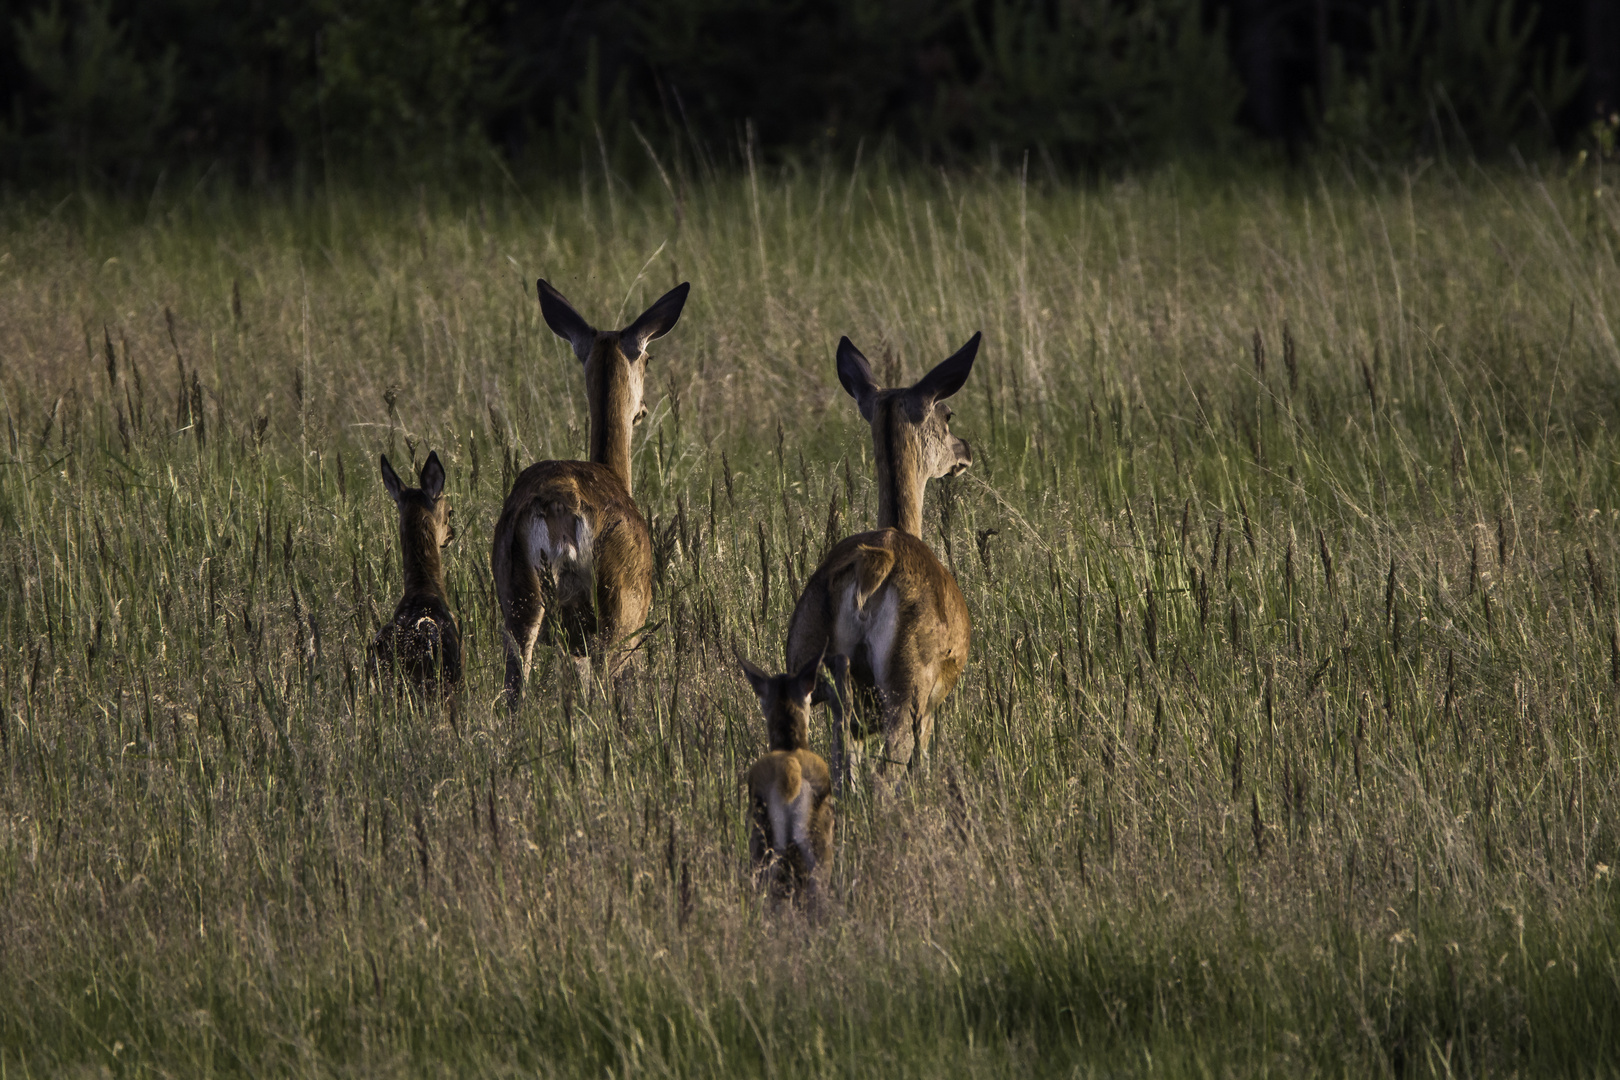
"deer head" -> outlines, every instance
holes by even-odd
[[[647,346],[676,326],[691,286],[686,282],[669,291],[624,329],[602,332],[593,328],[556,289],[542,278],[536,284],[543,317],[553,333],[567,341],[584,367],[590,416],[590,461],[609,466],[630,490],[630,450],[632,429],[648,412],[643,398],[648,363]]]
[[[879,528],[896,528],[920,536],[923,493],[927,480],[965,472],[972,460],[970,445],[949,430],[953,412],[946,401],[962,387],[970,373],[982,336],[978,332],[962,347],[911,386],[885,389],[876,384],[869,362],[846,336],[840,340],[837,352],[837,369],[841,384],[855,400],[862,416],[871,425],[879,487]]]

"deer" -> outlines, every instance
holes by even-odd
[[[971,446],[949,430],[952,411],[946,402],[968,379],[981,339],[979,333],[910,387],[884,389],[876,384],[869,362],[846,336],[840,340],[836,355],[838,377],[872,432],[878,496],[878,529],[846,537],[832,547],[804,587],[791,616],[785,650],[788,670],[796,671],[819,655],[848,660],[833,672],[835,789],[848,784],[874,711],[878,711],[883,740],[880,776],[899,765],[913,770],[927,765],[936,709],[955,686],[967,660],[971,636],[969,612],[955,579],[920,536],[926,481],[962,473],[972,464]]]
[[[533,463],[518,476],[506,498],[494,531],[491,564],[502,619],[505,650],[504,694],[510,712],[519,708],[535,645],[544,628],[547,640],[573,657],[581,680],[589,687],[592,671],[619,681],[635,652],[631,639],[644,627],[652,598],[653,552],[649,528],[632,497],[631,448],[634,425],[645,417],[644,391],[648,344],[668,333],[678,321],[691,286],[685,282],[670,290],[621,331],[600,331],[592,327],[556,289],[543,279],[537,282],[538,298],[547,327],[570,345],[584,372],[589,414],[589,461],[551,460]]]
[[[826,693],[819,675],[824,656],[818,654],[795,672],[771,676],[739,654],[737,658],[758,700],[766,721],[768,751],[749,768],[745,780],[752,808],[750,854],[755,876],[766,878],[773,898],[798,900],[806,895],[813,901],[817,868],[826,865],[832,852],[834,824],[830,774],[826,761],[809,749],[809,711],[819,686]],[[842,656],[833,658],[829,667],[836,672],[848,661]]]
[[[459,629],[447,603],[441,552],[454,538],[450,501],[442,496],[447,476],[436,452],[430,452],[419,473],[420,488],[406,488],[385,454],[381,458],[381,474],[384,486],[397,508],[404,591],[389,622],[380,628],[371,645],[369,666],[374,676],[398,679],[422,692],[449,691],[458,687],[463,674]]]

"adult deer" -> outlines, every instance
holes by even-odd
[[[950,572],[920,538],[924,489],[928,479],[959,474],[971,465],[971,448],[948,430],[952,412],[945,401],[962,387],[970,372],[981,338],[979,333],[911,387],[884,389],[876,385],[869,363],[845,336],[838,345],[837,368],[841,383],[871,427],[878,486],[878,529],[848,537],[834,546],[807,583],[791,618],[786,648],[787,670],[796,671],[820,654],[848,657],[848,671],[864,699],[876,698],[884,740],[881,770],[925,763],[933,732],[934,711],[955,685],[967,660],[971,623],[962,594]],[[840,708],[835,714],[834,768],[839,786],[847,782],[867,726],[856,708]],[[851,703],[849,682],[834,669],[838,703]]]
[[[493,537],[492,570],[504,624],[506,697],[509,708],[517,708],[543,623],[548,638],[574,656],[583,677],[589,677],[592,666],[616,679],[628,662],[633,648],[627,639],[643,626],[651,603],[653,560],[649,529],[631,496],[631,443],[633,426],[647,414],[643,400],[648,344],[674,328],[689,293],[689,282],[672,289],[621,331],[599,331],[590,326],[557,290],[541,279],[536,286],[547,327],[570,344],[584,369],[589,415],[590,461],[541,461],[521,472],[507,497]]]
[[[436,452],[431,452],[419,472],[420,488],[406,488],[385,455],[381,457],[381,474],[386,489],[397,508],[405,590],[390,622],[380,628],[371,645],[369,667],[375,675],[391,674],[401,676],[420,691],[451,690],[459,685],[462,675],[462,658],[457,624],[447,605],[440,551],[454,538],[449,500],[443,497],[446,475]]]

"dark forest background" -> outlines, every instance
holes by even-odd
[[[677,152],[721,167],[754,152],[763,160],[887,153],[938,164],[1024,159],[1057,175],[1083,175],[1175,158],[1251,155],[1296,158],[1326,149],[1372,162],[1454,153],[1482,159],[1527,157],[1612,136],[1614,124],[1599,123],[1620,100],[1620,2],[1581,0],[1539,6],[1519,0],[960,0],[547,0],[530,4],[483,0],[0,0],[0,178],[9,188],[89,183],[134,189],[169,174],[210,174],[256,185],[330,176],[432,179],[503,169],[518,175],[609,168],[628,176],[650,168],[653,153]]]

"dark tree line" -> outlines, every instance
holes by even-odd
[[[0,0],[0,170],[6,183],[146,183],[164,171],[220,171],[246,182],[277,181],[339,169],[350,175],[436,177],[497,167],[533,172],[579,169],[583,159],[630,172],[674,148],[708,161],[852,153],[864,146],[943,163],[1025,154],[1051,170],[1080,173],[1181,156],[1280,146],[1293,155],[1320,145],[1391,160],[1453,146],[1480,157],[1533,153],[1580,137],[1597,115],[1620,105],[1620,13],[1614,0],[1575,0],[1538,6],[1523,0],[704,0],[60,0]]]

